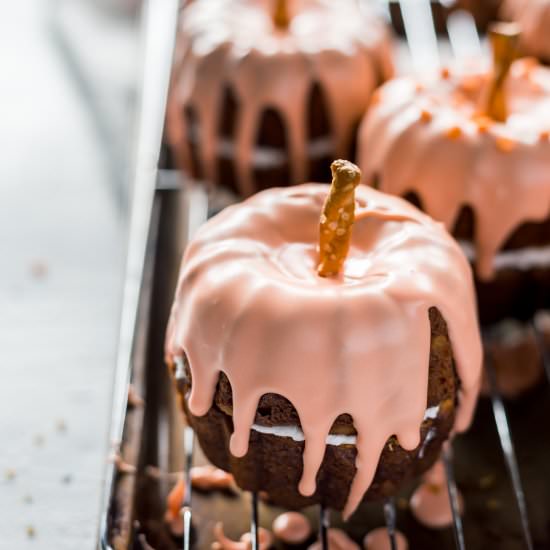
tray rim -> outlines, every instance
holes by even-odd
[[[143,67],[137,138],[135,150],[135,169],[125,275],[123,289],[123,300],[120,322],[118,351],[113,381],[112,406],[109,434],[109,442],[121,442],[126,414],[127,396],[132,367],[132,355],[135,343],[135,332],[143,283],[157,177],[167,98],[175,45],[179,0],[146,0],[142,11],[142,45]],[[96,548],[112,550],[108,538],[108,531],[110,504],[116,478],[115,464],[106,465],[96,543]]]

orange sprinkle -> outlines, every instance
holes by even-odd
[[[447,80],[451,75],[450,71],[447,67],[443,67],[440,72],[440,75],[442,79]]]
[[[460,138],[462,134],[462,129],[458,126],[453,126],[446,131],[445,134],[447,137],[454,140]]]
[[[550,130],[545,130],[539,133],[539,140],[544,142],[548,142],[550,139]]]
[[[417,83],[415,87],[416,92],[420,92],[424,91],[425,88],[423,84]]]
[[[381,100],[381,94],[380,90],[376,90],[372,95],[371,97],[370,104],[372,106],[377,105]]]
[[[473,118],[474,121],[477,126],[478,132],[481,133],[487,133],[492,124],[492,121],[490,117],[484,115],[480,115]]]
[[[180,516],[180,512],[183,502],[185,491],[185,487],[183,475],[178,482],[173,488],[170,492],[167,498],[167,513],[170,517],[170,519],[175,519]]]
[[[514,149],[516,143],[513,139],[508,138],[500,136],[496,138],[496,144],[499,149],[504,152],[509,152]]]
[[[420,114],[420,121],[426,124],[432,121],[433,117],[432,113],[430,111],[423,109]]]

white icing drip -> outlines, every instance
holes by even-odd
[[[542,247],[527,247],[520,249],[505,250],[495,254],[493,266],[496,271],[507,269],[514,269],[522,271],[526,271],[536,268],[544,268],[550,266],[550,246],[544,246]],[[458,241],[468,260],[475,264],[476,256],[475,248],[471,242],[465,241]]]
[[[296,442],[301,442],[305,441],[304,432],[297,426],[264,426],[254,423],[252,426],[252,430],[263,434],[272,435],[279,437],[287,437]],[[354,435],[328,434],[325,441],[327,445],[335,446],[346,445],[356,445],[357,437]],[[430,407],[425,411],[424,420],[437,418],[439,411],[439,405]]]

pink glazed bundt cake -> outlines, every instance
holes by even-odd
[[[293,509],[321,501],[350,515],[363,499],[379,499],[391,494],[432,465],[453,428],[458,432],[468,428],[476,402],[481,370],[481,350],[471,269],[461,249],[442,227],[405,201],[358,184],[361,174],[356,166],[343,160],[332,164],[333,187],[315,183],[267,190],[221,212],[201,228],[184,255],[166,340],[166,360],[176,378],[183,409],[205,453],[214,465],[232,473],[238,485],[247,490],[268,492],[271,502]]]
[[[390,82],[381,88],[360,129],[358,156],[365,182],[389,193],[407,198],[451,231],[475,267],[480,318],[485,325],[509,318],[529,320],[539,311],[550,307],[550,70],[537,64],[533,59],[522,59],[513,63],[504,85],[508,110],[503,121],[479,112],[491,78],[491,70],[445,70],[433,78],[402,77]]]
[[[181,12],[173,79],[169,96],[166,129],[166,138],[176,164],[195,179],[230,189],[239,196],[247,196],[268,187],[327,180],[331,160],[337,156],[350,156],[355,149],[356,130],[374,89],[393,74],[390,37],[385,23],[354,0],[197,0],[186,5]]]

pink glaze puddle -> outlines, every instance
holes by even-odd
[[[446,483],[446,476],[442,462],[438,461],[424,476],[424,480],[412,495],[410,505],[411,511],[415,517],[419,522],[427,527],[435,529],[443,529],[452,526],[453,522],[452,510]],[[464,503],[462,495],[459,493],[459,504],[461,515],[464,510]]]
[[[363,544],[364,550],[391,550],[391,544],[387,529],[383,527],[372,530],[365,536]],[[395,535],[396,540],[397,550],[408,550],[409,547],[407,539],[403,533],[397,531]]]
[[[246,533],[242,535],[239,541],[234,541],[225,536],[223,528],[223,524],[220,522],[214,526],[214,535],[216,540],[212,545],[212,550],[249,550],[252,548],[251,543],[252,539],[250,533]],[[258,532],[259,548],[261,550],[266,550],[272,546],[273,537],[269,531],[260,527]]]
[[[273,521],[272,529],[275,537],[288,544],[294,545],[303,543],[311,536],[312,530],[308,519],[303,515],[297,512],[288,512],[280,515]]]
[[[360,548],[343,530],[332,528],[327,531],[328,546],[329,550],[360,550]],[[310,550],[322,550],[322,546],[320,541],[317,541],[307,549]]]

